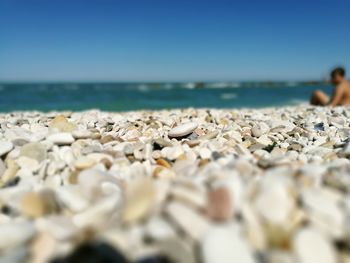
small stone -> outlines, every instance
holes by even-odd
[[[0,179],[6,170],[6,167],[3,161],[2,160],[1,158],[0,161]]]
[[[87,139],[91,137],[92,135],[92,133],[90,131],[86,130],[76,130],[72,131],[72,136],[76,139]]]
[[[107,170],[111,168],[113,164],[113,162],[108,158],[102,158],[100,161],[100,163],[104,165]]]
[[[28,222],[19,222],[17,223],[13,222],[10,222],[6,223],[0,224],[0,236],[3,238],[0,238],[0,251],[17,247],[29,241],[34,236],[35,232],[35,228],[33,224]]]
[[[162,241],[168,238],[171,238],[176,236],[176,232],[172,225],[162,218],[158,217],[152,217],[148,222],[145,229],[147,238],[149,238],[156,241]]]
[[[19,168],[18,164],[12,159],[7,158],[9,159],[6,160],[7,168],[4,172],[1,178],[1,181],[5,183],[10,180],[14,178]]]
[[[199,151],[199,155],[201,158],[202,159],[210,159],[212,155],[212,152],[207,148],[201,148]]]
[[[82,194],[86,196],[88,199],[93,200],[97,199],[102,196],[102,191],[101,186],[102,182],[111,182],[115,183],[117,182],[115,178],[109,175],[107,172],[101,171],[95,168],[91,168],[93,169],[87,169],[80,172],[78,176],[78,184],[80,185]]]
[[[21,148],[20,155],[22,156],[24,156],[37,160],[39,163],[47,158],[47,151],[46,146],[40,143],[27,143]]]
[[[255,261],[253,255],[248,246],[242,239],[237,230],[233,226],[227,225],[229,226],[218,226],[212,227],[201,243],[201,250],[204,263],[230,263],[234,262],[245,263],[254,263]]]
[[[160,158],[162,159],[158,159],[156,162],[157,164],[166,168],[171,169],[171,167],[172,167],[170,163],[164,159]]]
[[[205,208],[206,204],[206,197],[204,193],[196,189],[192,189],[185,187],[177,186],[171,187],[170,194],[174,200],[181,202],[187,205],[202,209]]]
[[[314,229],[310,228],[304,228],[298,232],[295,236],[293,244],[295,254],[298,262],[303,263],[312,263],[316,262],[321,263],[337,263],[336,253],[333,247],[331,242],[320,233]]]
[[[234,212],[233,206],[233,202],[231,199],[231,194],[227,188],[223,187],[219,187],[219,188],[209,191],[208,196],[208,205],[207,212],[209,217],[214,220],[221,221],[227,221],[233,218]]]
[[[100,143],[102,144],[106,144],[107,143],[115,140],[113,136],[109,135],[107,135],[105,136],[100,139]]]
[[[65,133],[61,132],[63,133],[58,133],[52,134],[47,137],[47,141],[48,140],[55,144],[60,145],[67,145],[71,144],[75,141],[73,137],[70,133]]]
[[[12,150],[13,148],[13,143],[8,141],[0,141],[0,157],[6,154]]]
[[[54,128],[61,132],[71,132],[76,129],[76,125],[70,122],[62,115],[58,115],[49,123],[49,127]]]
[[[200,241],[206,234],[210,227],[210,225],[208,221],[194,210],[178,202],[172,202],[168,204],[165,210],[168,215],[183,229],[188,236],[197,241]]]
[[[187,135],[193,132],[198,126],[198,124],[196,123],[191,122],[191,123],[182,124],[178,126],[175,127],[169,131],[168,135],[169,137],[173,137],[177,138],[178,137],[182,137]]]
[[[204,129],[198,128],[197,128],[193,131],[199,136],[204,136],[205,134],[206,133],[202,130]]]
[[[39,162],[37,160],[24,156],[22,156],[17,159],[17,163],[21,169],[21,171],[26,170],[24,171],[28,171],[32,173],[38,170],[40,166],[39,167]]]
[[[153,141],[154,149],[154,150],[158,150],[163,148],[166,147],[171,147],[173,146],[171,142],[163,139],[161,138],[157,138]]]
[[[49,262],[55,251],[57,244],[56,240],[49,234],[45,232],[41,233],[37,236],[35,238],[31,244],[31,248],[32,260],[33,263],[40,263]]]
[[[206,133],[208,134],[203,135],[198,138],[200,140],[209,140],[213,139],[217,137],[219,133],[218,131],[213,131],[211,132]]]
[[[153,171],[152,176],[156,178],[174,178],[176,175],[173,171],[169,169],[164,167],[165,166],[157,166]]]
[[[95,160],[91,159],[92,158],[81,156],[83,157],[79,157],[74,163],[75,168],[79,170],[82,170],[87,169],[95,165]]]
[[[169,260],[165,261],[166,262],[170,262],[168,261],[175,262],[193,263],[197,262],[195,258],[195,254],[193,248],[186,242],[182,239],[178,237],[177,238],[173,237],[174,238],[169,238],[162,240],[161,241],[157,243],[157,248],[158,247],[162,255],[165,255]]]
[[[22,198],[21,205],[21,210],[24,215],[35,218],[35,217],[39,217],[52,213],[56,212],[60,209],[57,203],[55,195],[52,191],[47,189],[48,190],[43,190],[39,193],[33,192],[29,192],[25,194]]]

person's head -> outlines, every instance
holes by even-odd
[[[332,70],[330,75],[331,77],[331,82],[336,85],[342,82],[344,79],[346,75],[345,69],[341,67],[338,67]]]

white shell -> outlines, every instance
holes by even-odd
[[[7,153],[13,149],[13,143],[8,141],[0,141],[0,156],[1,156]]]
[[[189,122],[191,123],[182,124],[178,126],[175,127],[169,131],[168,136],[171,137],[180,137],[185,136],[189,134],[195,130],[198,126],[198,124],[193,122]]]

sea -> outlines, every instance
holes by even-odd
[[[67,110],[78,111],[92,109],[98,109],[108,111],[153,110],[162,109],[185,108],[191,107],[196,108],[249,108],[280,107],[307,103],[312,92],[317,88],[331,94],[332,87],[326,83],[269,82],[230,82],[184,83],[70,83],[12,83],[0,83],[0,112],[7,112],[29,110],[47,111],[58,110]]]

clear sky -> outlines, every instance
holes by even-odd
[[[255,0],[226,1],[222,0],[203,1],[188,0],[0,0],[0,80],[31,81],[164,81],[199,80],[263,80],[272,79],[279,80],[318,79],[326,74],[333,65],[345,65],[350,72],[350,0],[344,0]]]

